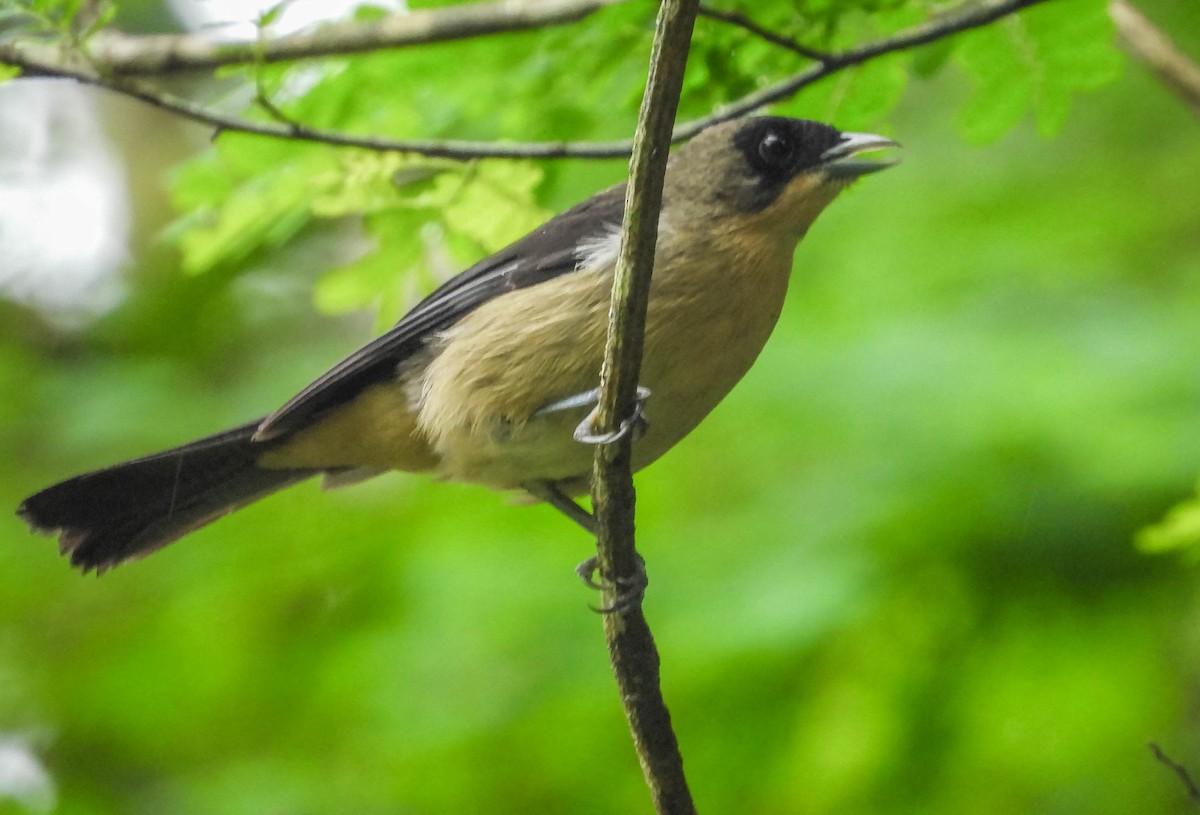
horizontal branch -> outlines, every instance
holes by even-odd
[[[109,28],[98,32],[84,43],[88,61],[107,74],[126,76],[141,75],[164,76],[179,72],[209,70],[235,65],[284,62],[413,46],[554,26],[577,21],[603,8],[626,0],[498,0],[395,14],[372,22],[338,22],[276,39],[246,42],[226,42],[201,34],[157,35],[130,35]],[[59,50],[56,45],[34,44],[22,46],[31,59],[40,62],[52,61]]]
[[[135,78],[109,74],[106,66],[42,46],[36,54],[13,42],[0,42],[0,63],[15,66],[27,77],[60,77],[108,89],[213,128],[218,132],[233,132],[389,152],[401,152],[464,160],[483,158],[588,158],[592,159],[629,157],[631,140],[596,142],[568,141],[520,142],[483,142],[456,140],[392,139],[357,135],[288,122],[253,120],[216,111],[204,105],[176,97]],[[713,124],[742,116],[789,97],[805,87],[848,68],[861,65],[879,57],[925,45],[974,28],[978,28],[1046,0],[983,0],[859,47],[824,55],[822,61],[719,109],[715,114],[680,124],[674,132],[673,140],[682,141]]]
[[[718,9],[705,5],[701,5],[698,10],[698,15],[736,26],[772,44],[794,52],[808,59],[824,61],[827,55],[763,27],[741,12]]]
[[[922,46],[974,28],[978,28],[1047,0],[986,0],[978,3],[968,3],[960,10],[948,12],[884,38],[846,51],[824,54],[819,63],[721,108],[713,115],[687,123],[676,130],[676,141],[689,138],[708,126],[742,116],[792,96],[805,87],[847,68],[860,65],[882,56]]]
[[[25,77],[64,78],[107,89],[178,116],[214,128],[214,136],[229,132],[355,148],[379,152],[404,152],[438,158],[469,160],[484,158],[619,158],[629,154],[630,141],[608,142],[560,141],[520,142],[414,139],[394,139],[353,134],[335,130],[309,127],[300,123],[273,121],[258,121],[220,112],[201,104],[170,94],[137,79],[104,77],[83,66],[33,65],[23,67]],[[0,63],[6,62],[5,46],[0,43]]]

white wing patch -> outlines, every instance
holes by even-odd
[[[577,261],[576,270],[611,268],[615,265],[620,247],[621,229],[620,224],[606,224],[602,232],[588,238],[580,243],[575,251]]]
[[[608,223],[604,225],[602,232],[586,239],[579,244],[575,251],[577,259],[576,271],[588,269],[610,269],[614,267],[620,250],[621,224]],[[674,231],[665,214],[660,214],[658,238],[660,242],[673,236]]]

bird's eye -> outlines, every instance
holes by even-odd
[[[759,157],[766,167],[774,169],[782,169],[786,167],[792,158],[794,149],[791,140],[776,131],[768,131],[760,140],[757,149]]]

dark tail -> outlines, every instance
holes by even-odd
[[[59,533],[60,550],[85,572],[92,569],[101,572],[131,558],[143,556],[220,517],[280,489],[315,475],[317,470],[262,469],[255,464],[268,445],[250,441],[260,422],[253,422],[177,448],[77,476],[50,487],[25,500],[17,512],[36,532]]]

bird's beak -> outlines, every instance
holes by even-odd
[[[831,178],[850,180],[894,166],[899,163],[899,157],[891,157],[880,160],[868,160],[854,158],[859,154],[880,149],[901,147],[893,140],[879,135],[864,133],[842,133],[842,139],[838,144],[824,152],[819,159],[820,165]]]

